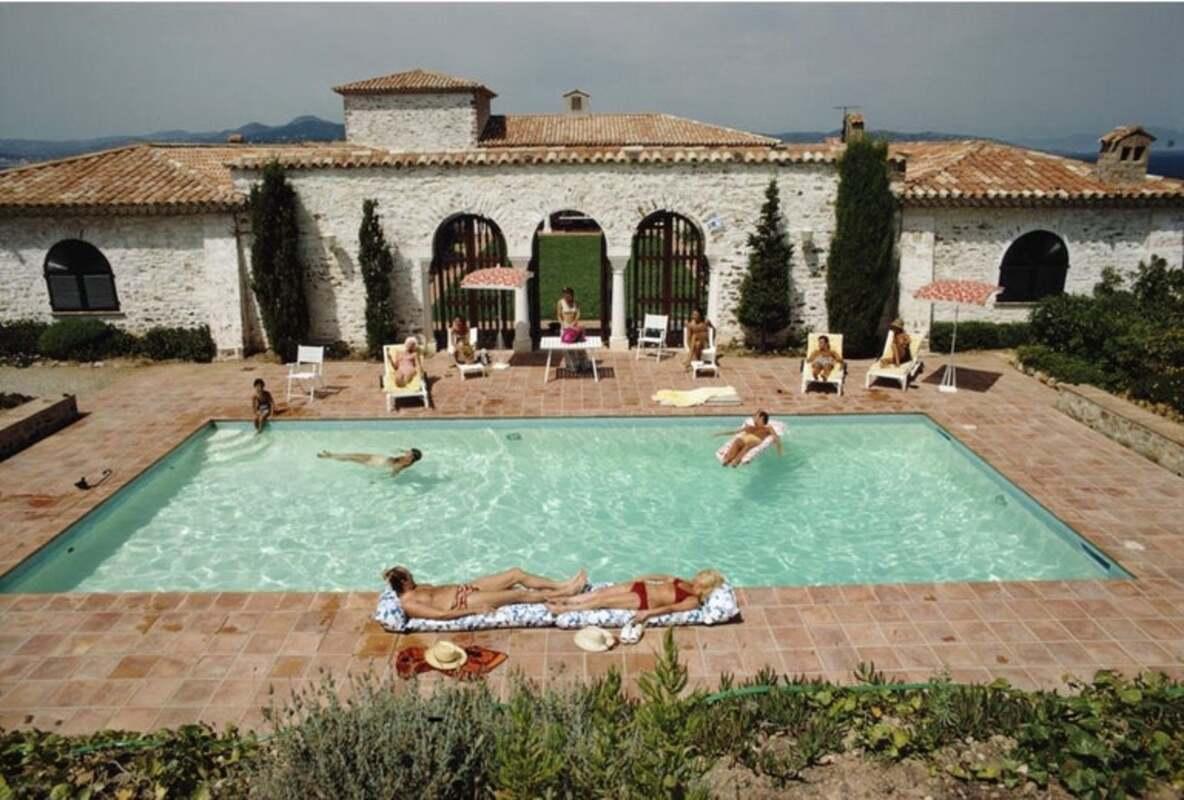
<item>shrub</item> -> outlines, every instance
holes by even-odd
[[[1103,388],[1113,388],[1114,384],[1113,376],[1109,374],[1095,362],[1059,352],[1042,345],[1025,345],[1017,349],[1017,358],[1024,366],[1047,374],[1063,382],[1078,384],[1090,384]]]
[[[6,323],[0,323],[0,359],[9,359],[22,364],[35,359],[39,352],[38,341],[42,333],[49,327],[48,323],[30,320],[23,320]]]
[[[885,317],[892,309],[897,293],[898,266],[894,254],[895,232],[894,228],[895,200],[890,190],[886,146],[884,142],[861,139],[848,143],[840,162],[835,227],[828,257],[826,299],[830,331],[843,333],[845,350],[849,357],[864,357],[878,354],[883,341]]]
[[[958,324],[956,345],[957,351],[1005,349],[1012,349],[1032,341],[1032,335],[1029,322],[999,323],[969,321]],[[940,353],[949,351],[954,325],[949,322],[935,322],[930,329],[930,350]]]
[[[359,231],[359,249],[358,260],[366,294],[365,314],[368,352],[371,358],[379,358],[382,346],[395,340],[394,312],[391,297],[390,275],[394,268],[394,261],[380,224],[380,218],[376,211],[378,201],[371,199],[363,201],[363,217]]]
[[[790,268],[793,250],[784,227],[780,207],[779,190],[775,180],[769,181],[756,230],[748,236],[748,268],[741,283],[737,317],[740,323],[756,334],[761,352],[770,350],[775,337],[789,325],[791,320],[790,295]]]
[[[44,330],[38,340],[38,350],[43,356],[57,360],[93,361],[116,356],[133,354],[137,350],[135,337],[101,320],[90,318],[70,318],[55,322]]]
[[[146,332],[139,344],[139,351],[142,355],[155,360],[178,359],[206,363],[212,361],[218,352],[207,325],[191,329],[179,328],[155,327]]]
[[[262,174],[262,182],[252,187],[250,195],[252,288],[258,301],[263,324],[272,350],[288,361],[293,360],[299,343],[307,337],[310,323],[307,302],[304,291],[304,268],[300,258],[296,194],[277,161],[265,165]]]

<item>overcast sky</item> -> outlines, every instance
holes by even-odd
[[[661,111],[760,132],[830,129],[837,126],[836,104],[861,104],[870,127],[1024,137],[1102,131],[1125,121],[1184,129],[1184,4],[933,5],[495,4],[372,4],[0,5],[0,137],[59,139],[171,129],[218,130],[256,121],[277,125],[303,113],[340,121],[341,101],[329,88],[337,83],[420,67],[480,80],[497,93],[493,113],[559,112],[562,92],[577,86],[591,93],[592,111]]]

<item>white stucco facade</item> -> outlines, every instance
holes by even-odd
[[[398,152],[428,152],[465,150],[476,146],[477,138],[485,121],[480,114],[484,106],[484,117],[488,117],[488,99],[482,104],[474,93],[402,94],[344,95],[344,122],[348,141]]]
[[[627,261],[638,224],[654,210],[673,211],[690,219],[703,234],[710,273],[710,304],[723,341],[739,334],[735,313],[739,284],[747,267],[747,237],[754,228],[769,180],[777,177],[785,223],[795,248],[792,279],[796,324],[814,327],[826,324],[824,265],[833,228],[837,174],[832,164],[754,165],[600,165],[505,167],[292,170],[288,175],[300,198],[313,334],[327,340],[340,339],[357,344],[364,340],[364,290],[356,262],[363,199],[376,198],[385,234],[397,259],[393,290],[398,330],[422,333],[428,323],[423,300],[435,232],[442,222],[458,214],[477,214],[493,220],[503,232],[511,260],[524,266],[529,262],[535,230],[549,213],[574,208],[594,218],[603,229],[611,261]],[[245,192],[256,175],[241,171],[235,179]]]
[[[217,346],[224,355],[241,354],[244,342],[244,275],[235,232],[235,218],[230,214],[163,216],[88,216],[0,217],[0,320],[34,319],[48,322],[71,315],[53,313],[44,273],[45,256],[54,244],[66,238],[80,239],[98,247],[112,267],[120,311],[95,315],[136,334],[156,326],[196,327],[207,323]]]
[[[1151,208],[988,208],[966,208],[906,208],[902,215],[900,239],[900,313],[910,331],[926,333],[930,322],[930,304],[911,299],[914,291],[932,280],[953,279],[999,282],[1002,260],[1009,246],[1024,233],[1041,230],[1053,233],[1065,242],[1069,255],[1065,292],[1088,294],[1109,266],[1129,275],[1154,254],[1176,267],[1184,263],[1184,210]],[[983,307],[962,307],[959,318],[1001,322],[1027,320],[1032,303],[991,303]],[[932,309],[933,320],[952,320],[953,307],[939,306]]]

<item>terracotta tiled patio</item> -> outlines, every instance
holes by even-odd
[[[1001,676],[1020,686],[1059,687],[1066,673],[1089,677],[1098,668],[1153,669],[1184,675],[1184,481],[1054,410],[1054,391],[1016,372],[997,354],[965,356],[962,380],[977,387],[949,396],[936,392],[934,356],[916,390],[863,389],[864,363],[853,363],[846,396],[797,394],[797,360],[727,358],[719,382],[735,386],[750,408],[761,406],[775,413],[925,412],[1135,575],[1135,580],[811,587],[744,587],[742,622],[717,628],[677,630],[677,641],[696,681],[710,686],[721,671],[745,676],[768,664],[780,671],[848,680],[857,661],[870,661],[894,677],[918,680],[944,668],[957,680],[984,681]],[[422,637],[388,635],[369,619],[380,587],[373,592],[342,594],[209,593],[0,595],[0,725],[84,731],[105,727],[144,729],[198,720],[260,724],[260,704],[327,671],[388,670],[394,650]],[[253,361],[147,367],[79,402],[85,418],[0,465],[0,571],[9,569],[115,491],[210,418],[245,418],[251,379],[263,376],[279,397],[284,368]],[[632,354],[605,354],[601,382],[572,377],[542,385],[542,359],[531,356],[511,369],[462,383],[441,355],[429,361],[434,409],[407,407],[398,417],[670,414],[649,401],[653,390],[693,386],[676,362],[634,361]],[[652,663],[660,636],[651,631],[638,646],[595,656],[577,650],[568,631],[509,631],[451,637],[508,651],[509,662],[490,678],[495,688],[504,688],[511,667],[543,682],[571,680],[618,667],[630,683]],[[281,418],[386,417],[375,364],[339,362],[328,365],[329,391],[313,403],[294,401]],[[111,481],[87,493],[72,487],[79,474],[96,475],[106,466],[115,470]],[[717,408],[672,413],[720,413]]]

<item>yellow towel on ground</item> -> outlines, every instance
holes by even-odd
[[[714,404],[722,404],[739,403],[740,399],[732,385],[723,387],[702,387],[690,390],[660,390],[651,397],[653,401],[665,406],[688,407],[709,403]]]

